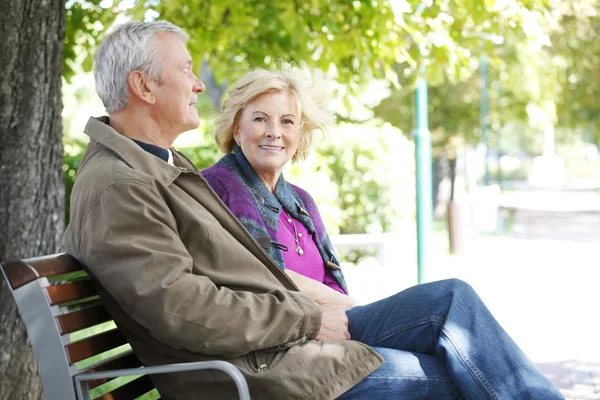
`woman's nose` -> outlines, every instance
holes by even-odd
[[[273,138],[279,138],[282,136],[281,133],[281,128],[277,123],[273,122],[272,122],[268,124],[267,132],[267,136]]]

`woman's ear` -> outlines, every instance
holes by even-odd
[[[128,86],[133,96],[141,101],[145,102],[149,104],[154,104],[156,100],[154,89],[154,83],[147,74],[141,71],[136,71],[131,72],[128,77]]]
[[[239,146],[240,145],[239,141],[239,137],[238,126],[236,125],[234,125],[232,129],[233,137],[234,142]]]

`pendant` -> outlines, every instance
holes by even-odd
[[[300,246],[299,244],[296,248],[296,250],[299,256],[302,256],[304,252],[303,253],[303,249]]]

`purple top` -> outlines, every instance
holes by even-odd
[[[322,283],[339,292],[344,293],[332,275],[324,267],[321,255],[317,247],[310,234],[303,224],[292,218],[283,211],[279,215],[279,224],[281,228],[277,233],[277,238],[279,243],[287,247],[289,251],[282,251],[283,258],[286,268]],[[297,233],[299,245],[302,250],[302,256],[296,251],[297,245],[295,241],[295,233]]]

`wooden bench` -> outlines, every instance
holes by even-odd
[[[203,369],[218,369],[228,374],[236,384],[240,399],[250,400],[247,384],[241,372],[231,364],[220,360],[145,367],[140,362],[102,304],[93,285],[79,263],[70,255],[64,253],[24,260],[3,262],[0,268],[9,285],[28,333],[38,364],[46,400],[87,400],[91,398],[106,400],[132,400],[141,396],[145,399],[156,399],[160,397],[148,375],[152,374],[180,372]]]

